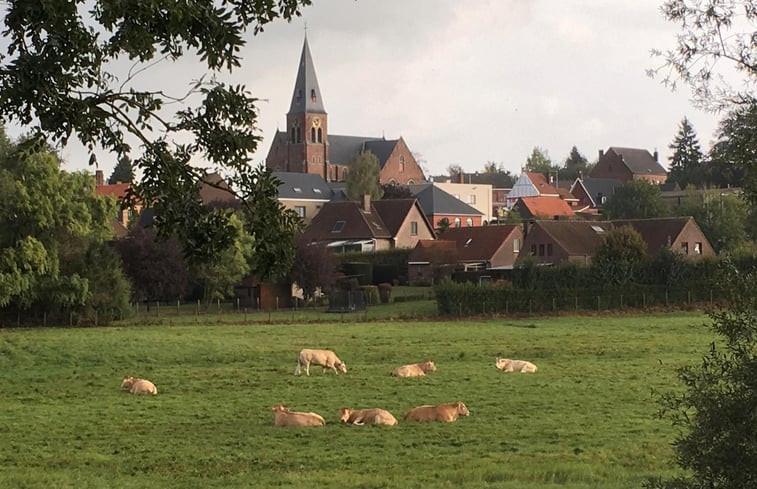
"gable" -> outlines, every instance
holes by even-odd
[[[450,228],[439,236],[437,240],[450,241],[455,242],[455,246],[460,261],[490,261],[500,249],[508,238],[514,233],[519,233],[519,228],[515,225],[494,226]]]

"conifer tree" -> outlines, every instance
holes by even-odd
[[[685,117],[680,124],[678,133],[673,141],[668,147],[675,152],[670,158],[671,162],[670,167],[670,174],[668,178],[668,182],[677,182],[682,189],[686,188],[689,184],[700,186],[702,182],[703,158],[703,154],[696,134],[689,120]]]

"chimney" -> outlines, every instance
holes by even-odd
[[[465,175],[463,171],[462,171],[458,173],[458,181],[457,183],[463,184],[465,183],[464,180]]]
[[[371,212],[371,203],[370,194],[364,194],[363,196],[362,203],[362,207],[364,212],[369,213]]]
[[[102,170],[96,170],[95,174],[96,186],[99,187],[104,185],[104,175]]]
[[[604,155],[604,151],[603,149],[599,149],[599,159],[601,159]]]
[[[655,149],[653,155],[655,161],[658,162],[659,162],[659,154],[657,150],[658,149]]]
[[[583,175],[582,171],[579,170],[578,173],[577,178],[578,176],[578,180],[583,180]]]

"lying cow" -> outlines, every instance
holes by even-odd
[[[298,354],[297,365],[294,374],[299,375],[303,366],[306,374],[309,376],[309,366],[316,365],[323,367],[323,373],[328,368],[332,369],[338,376],[339,371],[346,373],[347,371],[346,366],[336,355],[333,351],[325,350],[304,349]]]
[[[341,422],[345,424],[360,425],[370,424],[391,426],[399,424],[396,419],[389,411],[377,408],[371,409],[355,410],[348,408],[341,408],[339,412]]]
[[[453,422],[457,420],[459,416],[469,416],[470,412],[461,400],[456,402],[437,405],[425,405],[413,408],[405,414],[404,421],[428,421]]]
[[[280,403],[272,408],[274,415],[274,426],[281,427],[293,427],[316,426],[321,426],[325,425],[325,421],[323,417],[315,413],[295,412],[291,411]]]
[[[427,373],[437,371],[433,361],[427,361],[421,363],[406,365],[399,367],[392,371],[391,375],[397,377],[410,377],[425,376]]]
[[[157,387],[151,382],[149,380],[137,378],[130,376],[125,376],[121,385],[122,389],[127,390],[132,394],[148,394],[157,395]]]
[[[495,367],[505,372],[535,373],[537,371],[537,367],[532,363],[527,361],[507,359],[499,357],[497,357],[495,361]]]

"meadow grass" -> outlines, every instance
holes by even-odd
[[[675,432],[668,421],[658,419],[654,391],[679,390],[675,368],[698,362],[714,337],[703,314],[689,312],[622,316],[430,321],[327,322],[303,324],[191,324],[69,329],[0,329],[0,488],[230,488],[269,487],[300,488],[638,488],[646,477],[674,475],[671,446]],[[464,400],[472,415],[451,424],[403,424],[402,415],[413,406],[456,401]],[[345,361],[349,373],[338,376],[314,366],[310,377],[293,375],[297,353],[302,347],[331,348]],[[338,423],[338,409],[343,406],[357,408],[381,407],[392,412],[401,422],[396,427],[344,426]],[[279,402],[294,410],[318,412],[326,418],[326,427],[298,429],[274,428],[271,408]],[[388,376],[394,366],[433,359],[439,369],[425,378],[399,379]],[[120,382],[125,374],[148,378],[157,384],[159,396],[133,396],[120,390]],[[494,357],[498,354],[532,361],[540,368],[536,374],[501,373],[494,368]]]

